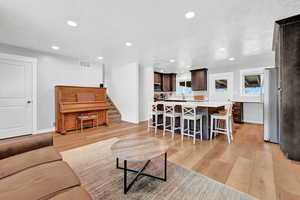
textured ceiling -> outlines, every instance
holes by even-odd
[[[93,60],[100,56],[104,56],[104,63],[119,59],[140,60],[150,60],[160,67],[179,69],[184,69],[187,65],[212,67],[219,66],[225,66],[230,62],[240,62],[254,59],[258,56],[270,57],[271,52],[274,21],[283,18],[300,13],[300,0],[253,0],[249,1],[241,0],[212,0],[208,1],[190,0],[108,0],[0,0],[0,42],[37,50],[53,52],[51,47],[54,43],[62,48],[55,53],[69,56]],[[189,20],[184,18],[185,13],[191,10],[196,13],[196,18]],[[66,25],[66,20],[73,20],[78,22],[78,27],[74,28]],[[128,48],[124,44],[128,41],[134,45]],[[228,61],[229,57],[234,57],[236,61]],[[176,59],[175,63],[167,63],[171,59]]]

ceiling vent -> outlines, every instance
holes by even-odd
[[[85,67],[90,67],[91,66],[90,62],[84,61],[80,61],[80,66]]]

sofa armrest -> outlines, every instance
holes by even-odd
[[[53,138],[52,133],[44,133],[46,134],[41,134],[31,135],[13,138],[6,139],[0,140],[0,159],[3,159],[8,157],[26,152],[44,147],[53,145]]]

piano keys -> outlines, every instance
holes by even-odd
[[[56,86],[55,89],[56,111],[56,131],[63,134],[68,131],[80,129],[77,122],[79,116],[84,115],[93,114],[97,115],[98,121],[98,125],[108,125],[108,121],[107,110],[109,109],[109,105],[106,99],[106,88],[88,87],[66,86]],[[85,123],[89,123],[88,121]]]

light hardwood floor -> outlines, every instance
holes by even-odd
[[[300,163],[286,159],[280,150],[278,145],[264,142],[263,139],[263,126],[259,125],[249,124],[235,125],[234,139],[233,144],[228,144],[225,136],[221,135],[212,141],[197,141],[195,145],[192,144],[192,140],[185,137],[182,143],[181,136],[176,134],[173,141],[170,133],[166,132],[166,136],[163,136],[160,130],[156,135],[153,130],[147,132],[147,123],[134,124],[123,122],[116,122],[107,127],[103,127],[87,130],[82,133],[78,132],[68,133],[68,135],[60,135],[54,132],[54,145],[58,151],[63,151],[115,137],[125,137],[131,135],[149,135],[166,141],[170,146],[168,153],[168,160],[179,165],[200,173],[236,189],[249,194],[259,199],[266,200],[272,199],[283,200],[300,200]]]

